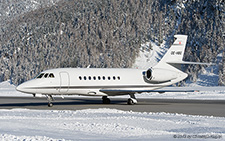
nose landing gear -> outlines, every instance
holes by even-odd
[[[48,102],[48,107],[52,107],[53,106],[52,101],[54,101],[54,97],[53,99],[52,95],[46,95]]]

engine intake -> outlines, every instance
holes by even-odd
[[[150,68],[152,69],[149,69],[143,73],[144,80],[148,83],[161,83],[168,82],[172,80],[177,78],[177,73],[173,71],[164,69]]]

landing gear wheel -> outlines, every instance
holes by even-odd
[[[137,103],[137,100],[132,98],[129,98],[127,102],[128,105],[133,105]]]
[[[134,105],[134,101],[132,99],[128,99],[127,104],[130,105]]]
[[[134,93],[130,94],[129,94],[131,98],[128,99],[127,104],[129,105],[133,105],[137,103],[137,99],[135,97]]]
[[[48,107],[53,107],[53,104],[52,103],[48,103]]]
[[[110,104],[111,100],[110,102],[110,99],[105,96],[103,96],[102,99],[103,100],[102,103],[105,104]]]

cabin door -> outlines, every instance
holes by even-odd
[[[58,73],[60,74],[60,85],[59,92],[62,94],[66,94],[68,91],[70,83],[69,74],[66,72],[62,72]]]

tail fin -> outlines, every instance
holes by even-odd
[[[215,65],[214,63],[210,63],[194,62],[189,62],[183,61],[183,57],[186,45],[188,35],[175,35],[174,37],[176,38],[175,42],[173,44],[166,53],[156,66],[153,67],[158,68],[167,68],[169,64],[170,65],[171,65],[177,69],[181,70],[180,65],[182,64],[186,64],[203,65]]]
[[[175,62],[175,63],[178,62],[182,62],[183,57],[186,45],[187,37],[187,35],[175,35],[174,37],[176,38],[175,42],[173,44],[166,53],[163,57],[155,67],[160,68],[164,68],[168,66],[164,64],[169,64]]]

